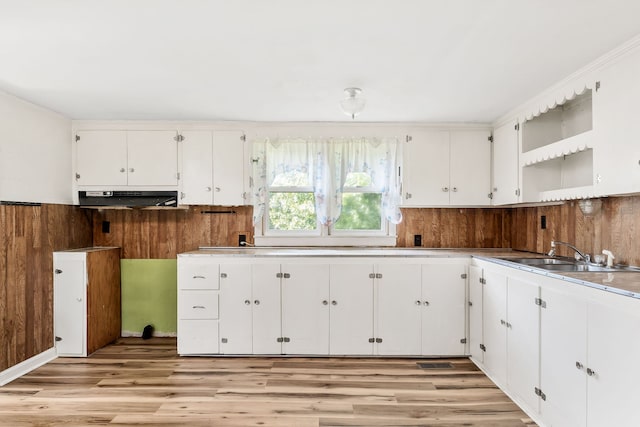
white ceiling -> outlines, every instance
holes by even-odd
[[[190,0],[0,0],[0,89],[77,119],[308,121],[351,121],[338,108],[344,87],[361,86],[368,105],[357,121],[490,122],[640,32],[640,0]]]

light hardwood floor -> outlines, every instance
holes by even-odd
[[[128,338],[100,350],[88,358],[60,358],[0,388],[0,426],[10,426],[165,425],[213,426],[467,426],[536,426],[531,420],[479,370],[467,359],[426,360],[416,359],[342,358],[206,358],[177,356],[175,340],[155,338],[148,341]],[[450,362],[453,368],[421,369],[417,362]]]

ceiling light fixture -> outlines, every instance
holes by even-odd
[[[359,114],[363,111],[366,102],[364,98],[358,96],[363,92],[360,88],[351,87],[344,89],[345,96],[340,103],[342,109],[345,114],[349,116],[353,119]]]

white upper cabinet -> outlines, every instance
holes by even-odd
[[[413,133],[412,140],[404,146],[403,162],[405,171],[404,178],[405,189],[404,196],[404,206],[416,207],[427,206],[444,206],[449,204],[449,192],[444,190],[449,187],[449,131],[434,130]]]
[[[490,173],[491,151],[489,130],[456,130],[450,132],[450,204],[455,206],[476,205],[490,205],[489,197],[491,180]]]
[[[127,185],[127,171],[128,167],[127,156],[127,131],[81,131],[76,134],[76,156],[77,160],[76,173],[76,178],[78,185]]]
[[[78,186],[96,186],[109,187],[128,186],[176,186],[178,182],[177,167],[177,131],[131,131],[109,130],[90,130],[76,132],[76,179]]]
[[[600,81],[600,86],[594,106],[594,128],[597,138],[594,159],[594,175],[595,191],[597,195],[605,195],[631,193],[640,192],[640,122],[638,118],[640,114],[640,107],[637,102],[640,97],[640,85],[637,80],[640,73],[640,52],[635,52],[602,71],[598,77]]]
[[[413,133],[412,141],[405,145],[403,154],[405,171],[404,176],[405,190],[404,195],[404,207],[489,205],[490,179],[490,150],[489,131],[465,130],[430,130]]]
[[[195,204],[236,206],[245,204],[245,147],[243,131],[183,131],[184,140],[181,144],[182,156],[182,175],[181,204],[191,205]]]
[[[141,186],[172,186],[177,185],[177,131],[127,131],[128,173],[128,185]]]
[[[519,187],[518,156],[519,148],[518,144],[519,124],[515,121],[511,121],[495,129],[493,133],[492,168],[493,175],[492,196],[492,205],[502,205],[518,203],[520,192]]]

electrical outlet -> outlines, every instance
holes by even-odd
[[[547,224],[546,217],[545,215],[541,215],[541,218],[540,223],[541,229],[545,229],[547,228]]]
[[[414,235],[414,246],[417,247],[421,247],[422,245],[422,235],[416,234],[418,235]]]
[[[245,246],[246,240],[246,235],[242,234],[240,234],[238,240],[239,247],[240,246]]]

